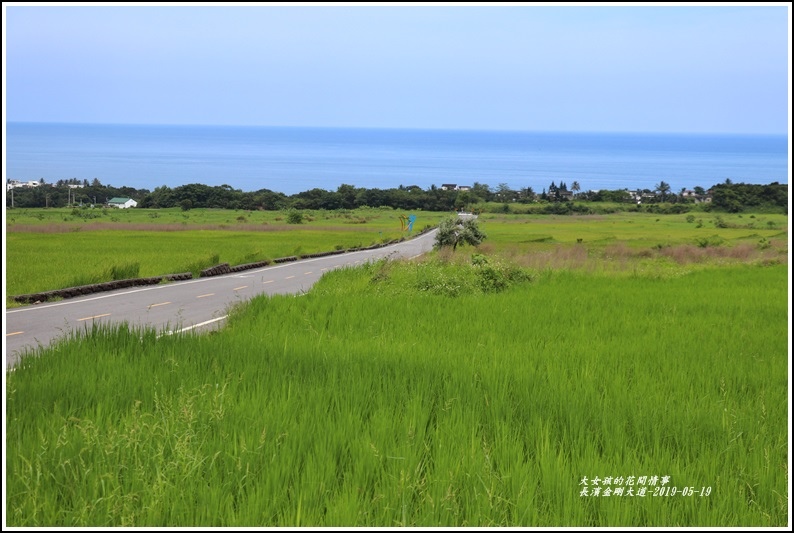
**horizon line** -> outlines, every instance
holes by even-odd
[[[636,130],[559,130],[500,128],[470,128],[387,126],[334,126],[324,125],[318,126],[296,125],[252,124],[218,124],[196,123],[156,123],[134,122],[93,122],[14,120],[4,120],[5,125],[14,124],[61,125],[102,126],[194,127],[262,128],[285,129],[371,130],[461,132],[516,133],[571,134],[604,134],[647,135],[714,135],[737,136],[769,136],[788,137],[788,131],[780,133],[764,132],[749,132],[689,131],[678,131],[662,130],[658,131]]]

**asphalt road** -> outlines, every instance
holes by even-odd
[[[289,294],[308,290],[327,271],[385,258],[412,258],[432,250],[436,229],[416,238],[386,247],[279,264],[226,275],[175,282],[163,285],[130,288],[69,299],[54,303],[33,305],[6,310],[5,337],[6,367],[11,368],[25,351],[47,346],[57,340],[76,332],[90,330],[94,323],[126,323],[131,326],[151,327],[163,333],[217,327],[222,324],[230,305],[260,294]]]

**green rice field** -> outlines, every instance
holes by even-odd
[[[74,210],[81,214],[98,218],[81,219],[69,209],[18,209],[7,214],[7,294],[11,296],[121,279],[115,272],[130,273],[124,277],[150,277],[174,273],[191,272],[197,277],[201,270],[220,263],[241,264],[282,257],[366,246],[407,236],[398,217],[403,213],[388,209],[365,209],[337,212],[305,212],[305,221],[300,224],[287,224],[285,213],[211,210],[103,210]],[[437,224],[445,213],[417,213],[414,231]]]
[[[304,224],[287,224],[285,212],[204,210],[113,210],[17,209],[7,213],[6,244],[7,296],[13,296],[132,277],[146,277],[185,272],[198,276],[200,270],[225,262],[234,265],[287,256],[366,246],[406,236],[398,217],[404,213],[390,209],[362,209],[336,212],[306,211]],[[519,258],[527,266],[568,266],[583,255],[600,260],[595,268],[612,268],[617,260],[625,265],[628,254],[652,259],[666,254],[675,261],[702,262],[698,257],[721,255],[745,260],[749,255],[777,259],[787,254],[787,216],[770,214],[726,215],[699,213],[695,215],[659,215],[635,213],[618,213],[609,215],[573,216],[524,215],[482,215],[480,219],[490,233],[485,249]],[[414,230],[435,225],[448,214],[419,212]],[[15,305],[8,297],[6,305]]]
[[[234,309],[224,329],[210,334],[186,333],[158,338],[155,332],[99,326],[86,338],[75,338],[27,357],[6,378],[6,522],[8,526],[359,527],[784,527],[789,523],[788,346],[788,254],[786,217],[775,215],[703,217],[701,226],[682,215],[621,215],[598,217],[481,216],[488,239],[477,249],[435,252],[416,262],[378,262],[328,273],[305,296],[262,296]]]

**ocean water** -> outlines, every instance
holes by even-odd
[[[569,133],[323,128],[8,123],[6,127],[6,178],[24,181],[43,179],[48,183],[71,178],[98,180],[105,184],[151,190],[162,185],[173,187],[193,183],[230,186],[245,191],[269,189],[289,195],[315,188],[334,190],[343,183],[372,189],[416,185],[427,190],[431,185],[484,183],[494,188],[503,182],[514,189],[532,187],[538,194],[552,182],[579,183],[582,191],[605,189],[653,189],[661,180],[669,183],[673,192],[698,186],[706,188],[726,180],[755,184],[788,183],[788,138],[784,135],[734,135]]]

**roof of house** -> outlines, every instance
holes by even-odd
[[[119,203],[123,204],[133,199],[127,198],[115,197],[107,202],[111,204],[115,203]]]

